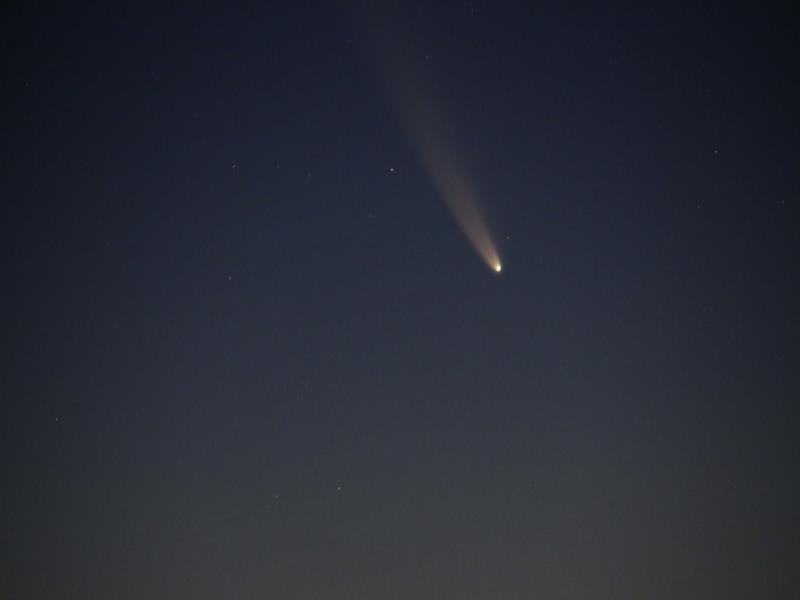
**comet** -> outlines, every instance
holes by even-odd
[[[467,172],[463,167],[453,146],[432,121],[428,122],[426,117],[419,113],[406,116],[407,126],[424,165],[439,194],[460,228],[471,245],[488,267],[498,273],[502,270],[501,262],[486,221],[479,204],[475,188]]]
[[[372,18],[366,30],[372,35],[368,40],[374,50],[373,54],[377,59],[377,70],[391,102],[438,193],[471,246],[489,268],[499,274],[502,270],[501,260],[479,201],[476,188],[456,148],[454,128],[439,104],[431,82],[424,77],[419,65],[426,64],[423,56],[410,56],[418,45],[403,43],[398,37],[400,16],[377,15],[374,11],[369,11]]]

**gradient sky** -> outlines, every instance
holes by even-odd
[[[504,264],[501,276],[487,269],[453,220],[377,72],[362,8],[325,3],[261,3],[250,7],[188,3],[65,5],[14,2],[2,9],[0,236],[3,275],[0,401],[0,598],[161,599],[751,599],[800,597],[800,105],[799,20],[788,10],[717,5],[670,9],[663,3],[574,5],[461,1],[409,4],[396,11],[397,33],[453,130],[451,143],[481,202]]]

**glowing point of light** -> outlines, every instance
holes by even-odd
[[[494,270],[498,273],[500,273],[502,270],[502,266],[500,263],[496,263],[494,266]]]

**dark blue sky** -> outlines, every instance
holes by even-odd
[[[448,2],[422,3],[383,13],[325,3],[198,6],[166,3],[55,7],[16,2],[3,10],[0,212],[3,284],[0,446],[0,596],[11,598],[453,598],[796,598],[800,592],[800,437],[800,277],[800,62],[797,18],[786,10],[708,5],[681,9],[646,3],[575,6]],[[487,270],[454,222],[400,122],[366,41],[382,13],[425,79],[457,134],[453,141],[475,185],[504,262],[501,277]]]

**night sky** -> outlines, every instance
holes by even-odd
[[[787,5],[670,8],[664,3],[578,5],[444,1],[389,8],[328,3],[70,5],[20,2],[4,6],[0,23],[2,318],[0,397],[0,597],[11,599],[737,599],[800,598],[800,22]],[[503,267],[497,274],[473,246],[456,214],[469,188]],[[448,198],[442,172],[451,164],[450,183],[468,181]]]

